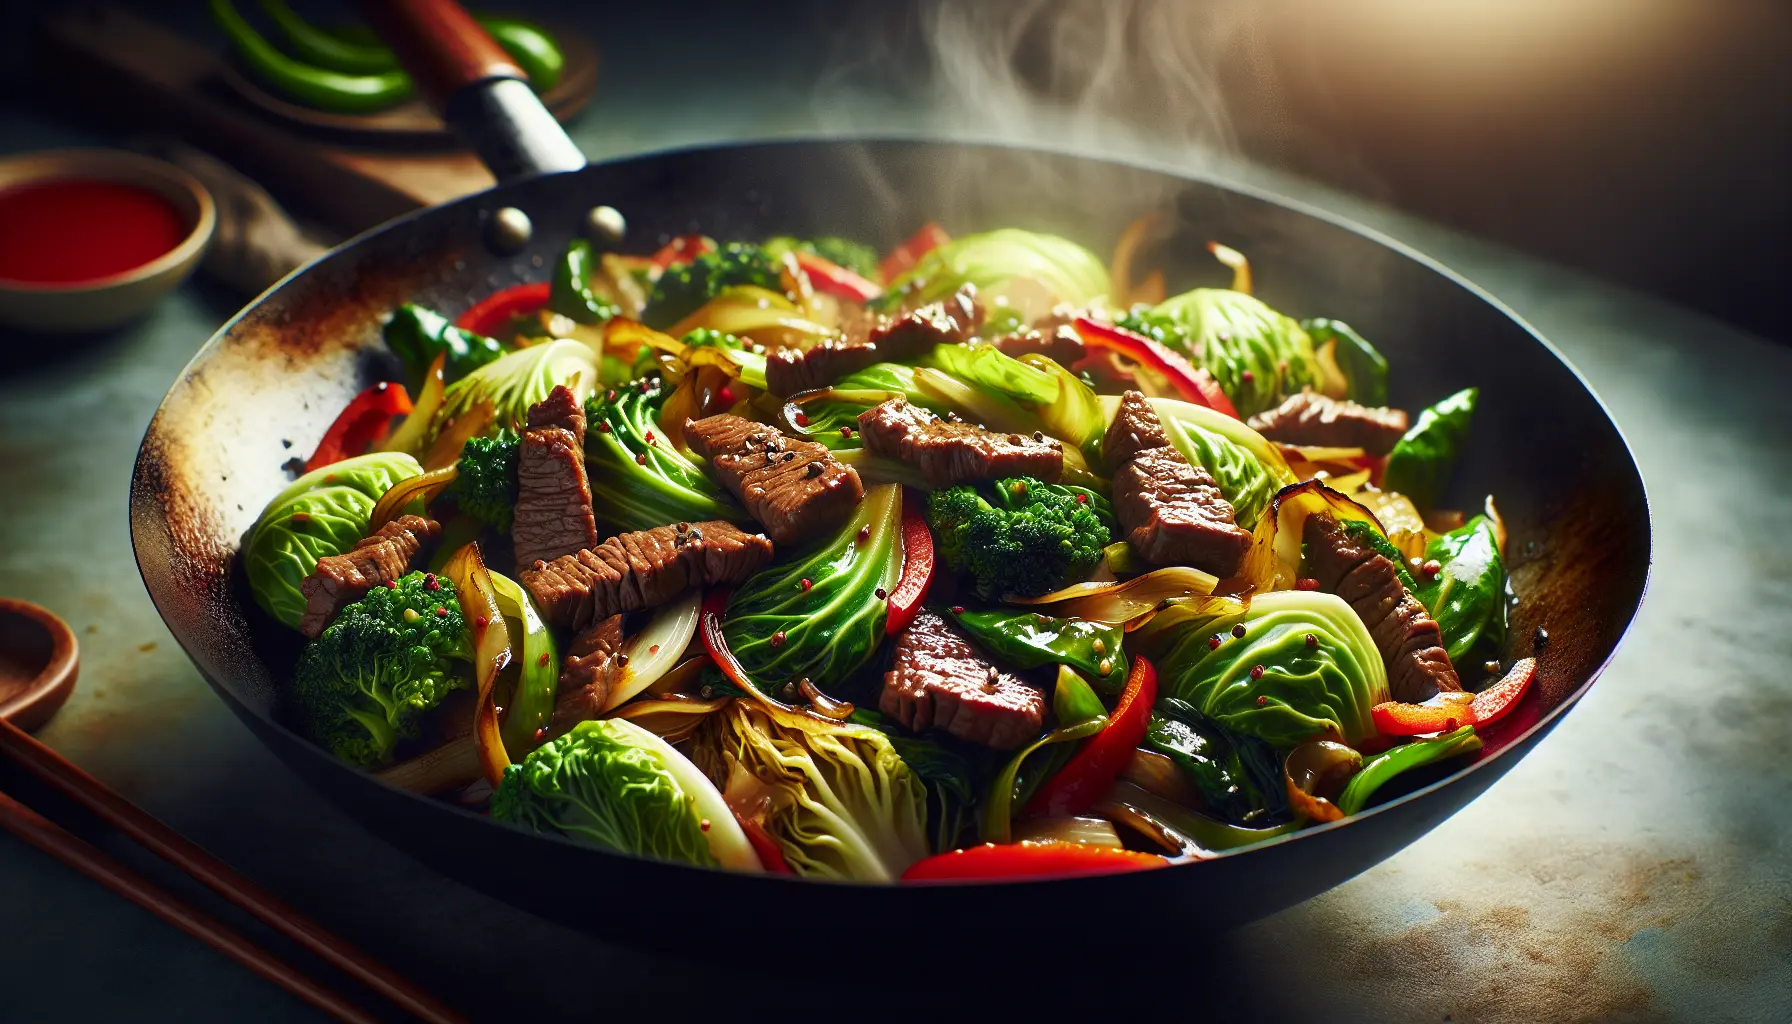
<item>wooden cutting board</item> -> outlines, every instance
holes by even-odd
[[[257,108],[227,85],[228,57],[223,53],[132,12],[98,4],[47,16],[38,25],[34,78],[49,96],[73,105],[81,115],[101,118],[129,130],[172,134],[223,159],[260,182],[292,209],[350,235],[405,213],[490,187],[495,180],[470,152],[451,148],[427,149],[362,144],[315,133]]]

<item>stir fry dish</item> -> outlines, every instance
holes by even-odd
[[[482,809],[499,822],[618,852],[682,864],[860,882],[988,880],[1138,870],[1203,859],[1356,814],[1377,799],[1464,764],[1528,691],[1536,661],[1501,662],[1510,605],[1503,523],[1491,496],[1476,515],[1442,506],[1475,414],[1473,387],[1412,415],[1388,405],[1389,363],[1346,323],[1286,316],[1253,297],[1246,259],[1214,244],[1234,283],[1167,296],[1161,271],[1132,280],[1150,219],[1125,232],[1109,265],[1069,239],[1008,228],[953,238],[931,223],[889,254],[839,237],[726,242],[686,235],[643,257],[572,242],[544,281],[488,296],[455,319],[413,304],[395,309],[382,330],[399,369],[343,408],[298,476],[261,513],[242,554],[248,587],[262,611],[306,639],[282,691],[285,719],[334,755],[397,786]]]

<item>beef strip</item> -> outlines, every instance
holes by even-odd
[[[517,469],[518,495],[512,530],[516,564],[528,566],[597,545],[598,537],[584,458],[585,417],[570,389],[557,385],[544,400],[530,407],[528,423],[520,445]]]
[[[1008,355],[1016,357],[1037,353],[1043,354],[1058,364],[1067,368],[1084,358],[1087,353],[1086,345],[1073,326],[1065,324],[1052,327],[1035,326],[997,339],[994,343],[998,349]]]
[[[770,559],[773,547],[764,536],[747,534],[729,522],[715,521],[659,527],[617,535],[596,546],[520,571],[520,580],[551,625],[576,632],[616,614],[655,606],[669,600],[691,585],[739,584]]]
[[[937,613],[923,609],[896,639],[892,668],[886,673],[879,703],[880,710],[915,731],[939,728],[958,738],[1002,750],[1013,749],[1038,735],[1045,713],[1045,695],[1017,677],[996,667]]]
[[[609,616],[581,631],[573,641],[564,658],[554,707],[546,732],[549,739],[562,735],[580,722],[595,719],[602,713],[615,685],[621,680],[626,663],[619,655],[623,645],[622,615]]]
[[[1206,469],[1192,463],[1171,444],[1154,409],[1139,391],[1126,391],[1103,441],[1103,455],[1113,468],[1112,493],[1116,515],[1134,551],[1147,562],[1158,565],[1189,565],[1225,578],[1234,575],[1253,541],[1250,534],[1236,524],[1233,510]]]
[[[937,488],[956,484],[1024,475],[1055,484],[1063,473],[1062,443],[1036,432],[1031,436],[997,433],[972,424],[945,421],[897,396],[861,414],[857,419],[866,449],[873,453],[917,465],[929,484]]]
[[[831,534],[844,523],[863,496],[863,486],[855,470],[838,462],[824,445],[808,441],[788,438],[775,428],[728,413],[685,422],[685,441],[698,456],[709,461],[717,478],[738,498],[749,513],[765,527],[772,540],[779,545],[805,543]]]
[[[1405,702],[1425,701],[1440,691],[1461,691],[1460,680],[1441,643],[1441,632],[1422,604],[1406,591],[1391,560],[1353,537],[1331,516],[1309,515],[1303,530],[1308,565],[1322,589],[1336,594],[1354,609],[1367,628],[1383,658],[1393,699]]]
[[[1144,450],[1113,476],[1112,489],[1115,513],[1133,549],[1147,562],[1157,565],[1189,565],[1223,578],[1234,575],[1253,541],[1250,533],[1235,524],[1233,510],[1205,469],[1192,464],[1172,446]]]
[[[767,389],[777,395],[785,396],[829,385],[841,378],[882,361],[896,361],[917,358],[940,343],[961,343],[971,337],[982,316],[976,304],[974,288],[968,285],[948,299],[923,306],[898,316],[855,325],[856,329],[807,349],[781,347],[768,354],[766,368]]]
[[[1289,397],[1277,407],[1257,414],[1248,421],[1250,426],[1272,440],[1293,445],[1336,447],[1361,447],[1370,455],[1386,455],[1408,430],[1408,417],[1403,410],[1381,407],[1368,407],[1352,401],[1334,399],[1309,389]]]
[[[1105,434],[1102,444],[1102,454],[1110,467],[1118,470],[1142,451],[1168,446],[1170,442],[1158,416],[1143,394],[1133,389],[1123,393],[1116,413]]]
[[[319,559],[312,573],[301,582],[300,589],[306,600],[306,610],[297,627],[305,636],[315,639],[342,608],[358,600],[374,587],[398,579],[409,571],[411,561],[422,549],[425,543],[439,537],[440,527],[436,522],[413,515],[404,515],[387,523],[372,535],[363,538],[348,552]]]

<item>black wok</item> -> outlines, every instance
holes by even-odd
[[[943,921],[997,922],[1021,935],[1052,925],[1109,929],[1139,918],[1146,909],[1222,928],[1269,914],[1334,886],[1398,851],[1481,793],[1538,743],[1594,682],[1638,610],[1649,567],[1649,519],[1642,479],[1617,428],[1584,382],[1546,342],[1490,297],[1420,254],[1315,210],[1176,172],[1039,151],[924,141],[794,141],[673,151],[537,176],[530,168],[570,164],[565,136],[544,143],[499,115],[497,133],[476,140],[507,182],[490,191],[394,221],[339,248],[281,282],[224,326],[183,371],[147,430],[130,492],[132,536],[141,574],[168,627],[221,698],[297,773],[398,848],[492,895],[593,934],[665,948],[688,942],[699,912],[725,906],[735,921],[775,920],[825,897],[879,925],[854,931],[864,950],[982,940]],[[669,235],[697,230],[722,238],[843,233],[887,248],[929,218],[958,233],[1008,224],[1062,233],[1104,252],[1128,220],[1155,206],[1172,211],[1178,229],[1163,258],[1172,286],[1223,280],[1202,247],[1212,237],[1248,252],[1266,301],[1292,314],[1340,317],[1377,342],[1394,366],[1394,404],[1415,408],[1468,384],[1482,387],[1481,407],[1448,504],[1472,509],[1493,492],[1510,528],[1509,553],[1518,595],[1507,656],[1540,655],[1539,685],[1472,766],[1419,781],[1361,815],[1217,859],[1147,873],[1021,884],[907,888],[833,885],[734,875],[632,859],[503,826],[462,808],[401,792],[337,761],[290,730],[277,715],[277,683],[290,663],[293,641],[263,619],[244,592],[236,549],[264,503],[289,479],[281,464],[311,449],[349,396],[395,369],[378,336],[383,313],[410,300],[456,314],[495,289],[545,277],[548,263],[601,202],[627,212],[629,250],[649,251]],[[526,212],[534,231],[522,249],[500,257],[488,245],[494,213],[508,206]],[[450,120],[491,122],[511,100],[478,95],[477,84],[449,102]]]

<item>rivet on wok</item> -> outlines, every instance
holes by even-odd
[[[606,246],[621,244],[626,234],[626,222],[619,210],[607,205],[600,205],[592,208],[587,212],[585,220],[585,232],[595,244]]]
[[[488,246],[496,255],[510,255],[521,251],[529,242],[532,236],[532,222],[527,214],[515,207],[505,207],[495,211],[487,225],[486,240]]]

